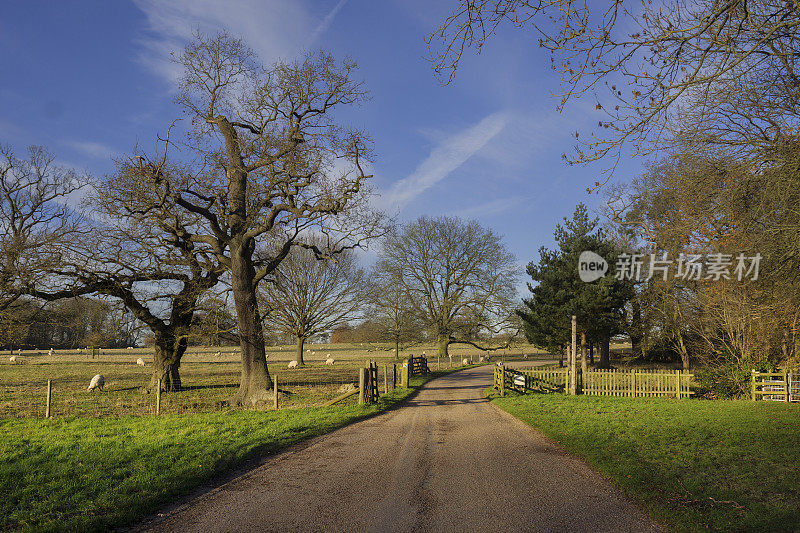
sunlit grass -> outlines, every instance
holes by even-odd
[[[608,398],[555,394],[496,398],[496,404],[565,445],[569,451],[583,457],[661,520],[681,531],[799,531],[800,524],[800,406],[768,402]]]

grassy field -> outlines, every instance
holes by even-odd
[[[0,359],[0,418],[17,417],[40,417],[44,415],[46,383],[48,379],[53,381],[52,412],[54,416],[110,416],[143,415],[154,413],[155,396],[143,394],[141,388],[149,383],[152,370],[152,349],[115,350],[103,349],[92,359],[91,352],[57,351],[51,356],[46,352],[24,352],[13,365],[6,356]],[[383,382],[384,365],[391,365],[395,360],[390,345],[370,345],[336,344],[332,345],[310,345],[305,357],[307,366],[289,371],[286,363],[295,357],[294,346],[268,347],[268,361],[271,375],[278,375],[279,389],[290,393],[280,395],[281,406],[290,408],[318,406],[340,394],[339,388],[346,383],[358,383],[358,370],[367,359],[379,362],[381,386]],[[181,373],[184,391],[162,395],[162,412],[175,414],[219,411],[225,409],[238,387],[241,365],[238,347],[215,348],[192,347],[182,360]],[[86,388],[92,376],[99,373],[106,378],[106,392],[87,392]],[[454,347],[452,364],[457,367],[465,356],[477,359],[479,350]],[[432,346],[419,346],[402,352],[402,356],[436,353]],[[533,348],[524,345],[513,350],[500,351],[499,356],[518,357],[524,351],[535,353]],[[335,360],[334,366],[326,366],[323,362],[329,353]],[[428,357],[432,370],[437,366],[436,357]],[[143,367],[134,364],[140,356],[148,365]],[[438,362],[443,370],[450,366],[450,360]]]
[[[553,394],[495,398],[497,405],[563,444],[572,453],[584,458],[648,510],[657,519],[680,531],[800,531],[800,407],[773,402],[681,400],[572,396]]]
[[[260,412],[240,410],[183,415],[107,417],[103,418],[74,417],[49,420],[22,418],[0,420],[0,530],[75,531],[104,530],[132,523],[221,474],[251,458],[270,453],[307,438],[319,435],[390,407],[403,399],[426,380],[439,375],[435,373],[425,378],[413,377],[410,389],[397,389],[382,397],[378,404],[367,406],[353,405]]]

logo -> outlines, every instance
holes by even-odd
[[[595,281],[601,278],[608,270],[608,263],[603,257],[591,251],[583,251],[579,257],[578,268],[579,277],[582,281],[587,283]]]

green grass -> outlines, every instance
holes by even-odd
[[[680,531],[800,531],[800,406],[768,402],[609,398],[552,394],[495,398],[497,405],[561,443],[572,453],[584,458],[661,521]]]
[[[351,405],[271,411],[232,411],[160,416],[126,416],[114,418],[0,419],[0,530],[75,531],[104,530],[132,523],[208,481],[254,457],[274,452],[296,442],[319,435],[389,408],[405,398],[424,382],[446,372],[413,378],[409,389],[395,389],[371,406]]]

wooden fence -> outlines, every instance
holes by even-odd
[[[423,356],[412,356],[408,358],[407,363],[409,377],[416,375],[427,374],[429,370],[427,362],[427,358]]]
[[[651,371],[637,370],[626,371],[620,370],[596,370],[588,371],[584,377],[579,369],[577,376],[582,386],[578,388],[585,395],[633,397],[654,397],[659,396],[681,398],[688,397],[695,393],[691,390],[691,381],[694,375],[685,372],[656,370]],[[499,363],[495,366],[494,379],[494,387],[500,391],[502,396],[509,389],[524,393],[529,391],[546,392],[563,392],[567,390],[570,373],[568,368],[554,369],[510,369]]]
[[[792,402],[796,402],[800,401],[800,376],[797,371],[791,371],[785,370],[778,372],[759,372],[752,369],[751,386],[751,396],[752,400],[756,400],[761,399],[766,400]]]
[[[692,374],[680,371],[650,370],[590,370],[583,376],[581,389],[583,394],[592,395],[634,397],[658,397],[658,396],[679,398],[688,397],[694,394],[691,388]]]

